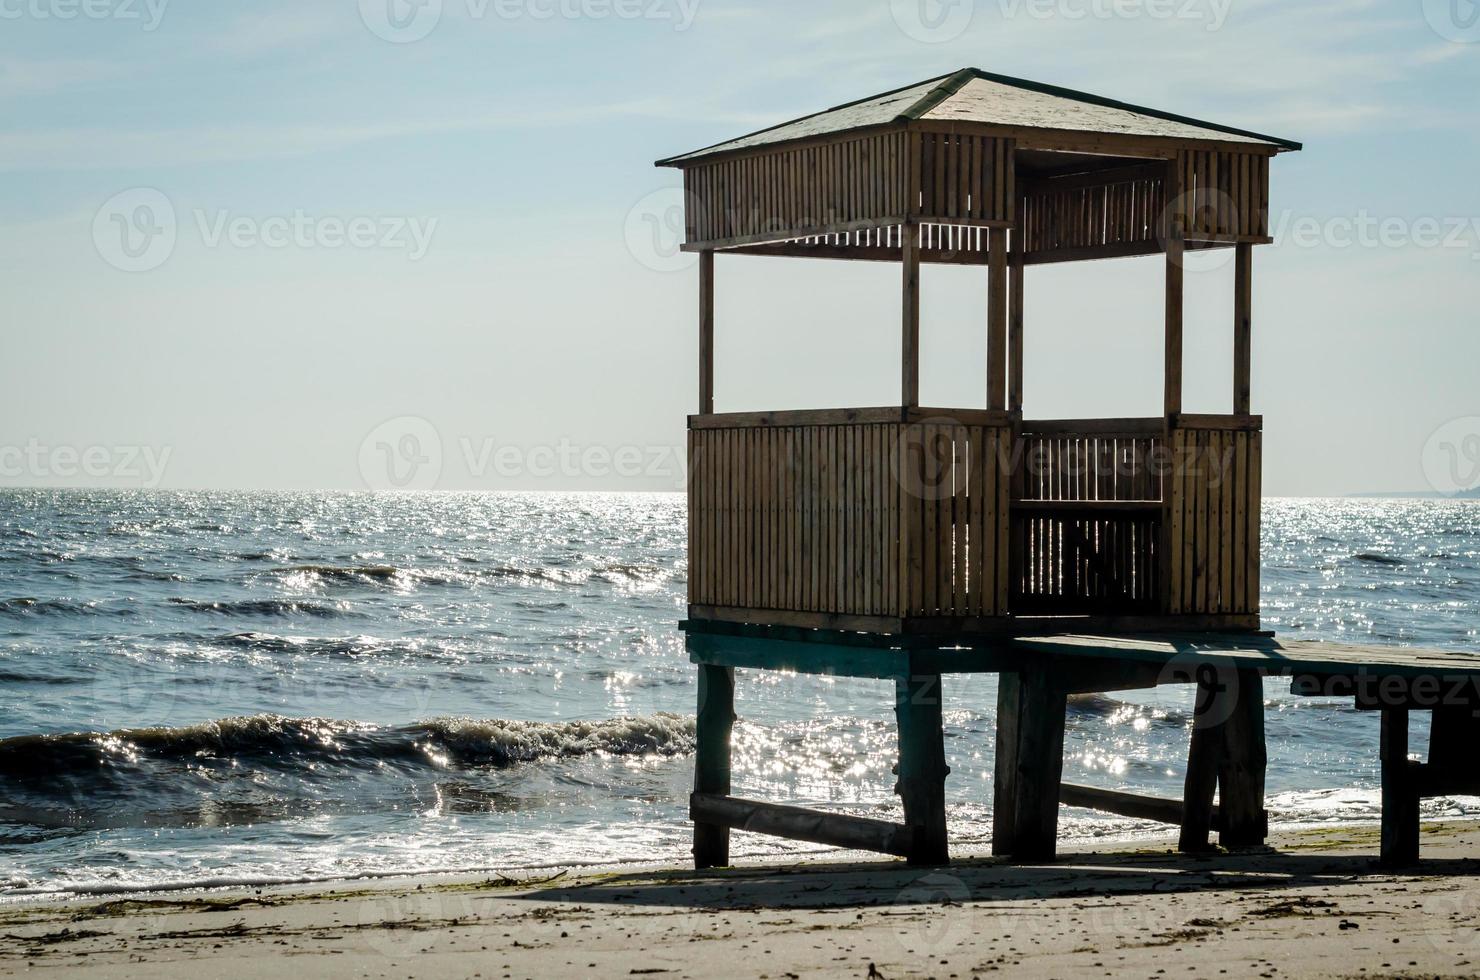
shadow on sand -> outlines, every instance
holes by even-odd
[[[1165,849],[1065,855],[1050,865],[1020,865],[987,858],[963,859],[946,868],[911,868],[900,862],[820,862],[788,866],[737,868],[714,872],[653,871],[613,875],[566,887],[546,887],[519,897],[537,903],[619,904],[709,910],[887,908],[968,903],[989,905],[1024,901],[1214,891],[1275,893],[1286,888],[1333,886],[1387,876],[1369,854],[1321,853],[1354,840],[1334,838],[1322,848],[1279,851],[1263,848],[1205,856],[1186,856]],[[1403,876],[1480,876],[1480,859],[1436,860],[1424,861]]]

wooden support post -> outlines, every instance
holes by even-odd
[[[1168,236],[1166,247],[1165,375],[1165,413],[1168,418],[1182,413],[1183,334],[1185,261],[1185,242],[1180,227],[1173,226]]]
[[[1410,866],[1418,862],[1420,849],[1419,797],[1408,755],[1409,745],[1409,711],[1405,708],[1385,708],[1381,714],[1381,796],[1382,800],[1381,863],[1390,868]]]
[[[1248,243],[1239,243],[1236,247],[1234,345],[1234,414],[1246,416],[1251,414],[1252,314],[1252,266],[1253,246]]]
[[[987,335],[987,409],[992,410],[1005,410],[1007,406],[1008,291],[1007,268],[1008,234],[1005,229],[993,228],[988,230],[989,238],[988,326]]]
[[[1021,217],[1012,232],[1011,251],[1011,272],[1008,340],[1008,411],[1022,412],[1024,397],[1024,357],[1025,277],[1025,231]]]
[[[1018,794],[1018,772],[1019,720],[1021,715],[1022,683],[1020,674],[1005,671],[998,678],[997,718],[995,750],[992,850],[993,856],[1010,856],[1016,839],[1016,817]]]
[[[1025,668],[1020,680],[1015,777],[1015,801],[1011,841],[1006,845],[1008,855],[1021,860],[1051,860],[1055,855],[1067,701],[1065,690],[1042,664]]]
[[[1225,747],[1226,696],[1231,693],[1228,683],[1215,667],[1204,665],[1198,669],[1198,684],[1188,763],[1184,786],[1184,809],[1178,849],[1189,854],[1209,850],[1214,798]]]
[[[947,825],[945,809],[945,780],[950,771],[945,762],[942,720],[942,695],[940,674],[929,674],[897,679],[896,684],[896,712],[899,740],[899,759],[896,791],[902,799],[906,824],[911,834],[910,864],[934,866],[949,864]]]
[[[734,720],[734,672],[732,668],[700,664],[698,682],[698,709],[696,730],[695,793],[727,796],[731,789],[731,737]],[[729,866],[730,827],[696,821],[694,828],[694,857],[697,870]]]
[[[920,403],[920,277],[919,225],[907,219],[901,229],[903,281],[902,326],[902,403],[904,407],[918,407]]]
[[[699,415],[713,414],[715,409],[714,388],[714,314],[715,254],[713,250],[703,250],[699,257],[700,280],[699,295],[700,312],[699,365]]]
[[[1258,671],[1241,670],[1237,672],[1233,700],[1227,709],[1228,718],[1224,725],[1224,744],[1218,772],[1221,822],[1219,842],[1226,848],[1263,844],[1268,834],[1264,802],[1267,756],[1265,739],[1263,684]]]

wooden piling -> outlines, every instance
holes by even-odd
[[[1198,683],[1187,770],[1184,783],[1184,808],[1178,849],[1186,853],[1197,853],[1209,850],[1214,798],[1224,749],[1224,720],[1218,716],[1223,707],[1222,696],[1229,685],[1216,669],[1206,665],[1198,671]]]
[[[1381,864],[1390,868],[1406,867],[1417,863],[1420,851],[1419,796],[1408,757],[1409,745],[1409,710],[1405,708],[1386,708],[1381,712],[1381,795],[1382,799]]]
[[[1012,699],[1016,699],[1016,718],[1000,714],[1005,701],[999,696],[999,724],[1016,733],[1013,750],[997,759],[997,779],[1007,781],[1012,808],[1011,815],[998,817],[1005,832],[1001,840],[994,839],[994,852],[1027,861],[1050,860],[1055,855],[1067,701],[1066,689],[1043,663],[1027,666],[1017,677],[1015,695],[1009,692],[1006,705],[1010,712]]]
[[[709,665],[698,665],[698,708],[696,730],[695,794],[727,796],[731,789],[731,739],[734,720],[734,672],[732,668]],[[697,870],[729,866],[730,829],[728,825],[696,821],[694,827],[694,857]]]
[[[1012,854],[1016,839],[1016,819],[1018,792],[1018,749],[1022,686],[1021,676],[1013,671],[999,674],[995,759],[992,852],[994,856],[1006,857]]]
[[[949,863],[945,798],[945,780],[949,773],[944,754],[941,681],[940,674],[924,674],[896,680],[896,712],[899,740],[899,757],[896,791],[902,799],[906,825],[911,835],[910,864],[936,867]]]
[[[1227,721],[1223,724],[1224,742],[1218,771],[1222,821],[1218,839],[1225,848],[1263,844],[1268,834],[1264,805],[1265,782],[1267,762],[1262,681],[1257,671],[1239,670],[1236,676],[1236,688]]]

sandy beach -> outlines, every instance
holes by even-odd
[[[393,879],[372,883],[119,896],[58,904],[9,906],[0,915],[0,972],[78,976],[225,977],[548,977],[968,977],[1007,972],[1032,976],[1473,976],[1480,959],[1480,824],[1426,825],[1423,865],[1406,875],[1375,871],[1376,828],[1349,828],[1280,834],[1275,848],[1197,858],[1178,857],[1165,842],[1139,842],[1066,853],[1052,866],[1015,866],[965,854],[948,870],[916,870],[888,861],[830,861],[754,866],[703,875],[680,869]]]

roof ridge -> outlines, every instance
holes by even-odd
[[[736,137],[730,138],[708,146],[657,161],[657,166],[669,165],[680,159],[700,155],[729,144],[740,142],[792,125],[869,102],[881,99],[933,82],[944,82],[973,69],[963,69],[946,75],[932,77],[801,116]]]
[[[1197,127],[1272,143],[1297,151],[1303,150],[1302,143],[1145,106],[1138,105],[1075,89],[989,72],[979,68],[964,69],[976,78],[1047,95],[1130,112]]]
[[[920,119],[924,114],[934,109],[948,99],[956,94],[978,75],[979,69],[967,67],[943,77],[939,84],[915,103],[896,117],[896,121],[912,121]]]

